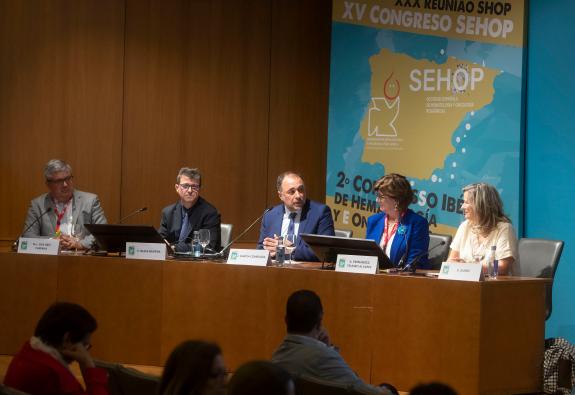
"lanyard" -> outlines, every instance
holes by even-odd
[[[56,236],[60,236],[61,233],[60,228],[62,218],[63,218],[72,199],[70,198],[66,203],[63,209],[60,213],[58,210],[56,202],[52,202],[54,203],[54,211],[56,215],[57,219],[56,224]]]
[[[382,249],[385,251],[386,248],[389,241],[393,236],[396,232],[400,223],[401,223],[402,215],[400,215],[397,221],[391,227],[391,229],[389,229],[388,217],[387,218],[387,214],[385,218],[385,223],[384,232],[381,244]]]

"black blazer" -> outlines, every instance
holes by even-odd
[[[210,244],[206,247],[214,251],[219,251],[221,247],[220,242],[220,223],[220,215],[216,208],[200,196],[191,209],[189,216],[190,228],[190,232],[187,237],[183,242],[179,242],[179,237],[182,226],[182,206],[179,201],[176,203],[166,207],[162,211],[162,215],[160,227],[158,231],[170,244],[175,244],[175,251],[180,252],[191,251],[191,243],[193,232],[202,229],[210,229]]]

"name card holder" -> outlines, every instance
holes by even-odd
[[[263,266],[267,266],[270,259],[269,255],[269,251],[262,249],[231,249],[228,256],[227,263],[229,264],[240,265]]]
[[[366,274],[376,274],[378,269],[378,256],[366,256],[348,255],[338,254],[337,257],[335,270],[339,272],[355,273]]]
[[[483,276],[482,265],[479,263],[471,263],[449,262],[443,262],[440,270],[438,278],[441,279],[451,280],[470,281],[483,281]]]
[[[21,237],[19,240],[18,249],[18,253],[30,254],[51,255],[58,255],[59,251],[59,245],[60,241],[59,239],[41,238],[31,238]]]
[[[159,260],[166,260],[167,255],[167,251],[165,243],[149,243],[127,242],[126,245],[126,258],[129,259]]]

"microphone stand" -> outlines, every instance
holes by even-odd
[[[13,243],[12,245],[12,249],[13,251],[17,251],[19,246],[19,239],[33,226],[40,221],[41,218],[48,213],[52,211],[52,207],[48,207],[45,211],[40,214],[29,226],[25,228],[25,229],[16,239]]]
[[[232,240],[218,252],[211,254],[204,254],[203,258],[223,259],[227,250],[228,250],[230,246],[246,234],[249,230],[253,228],[253,226],[261,220],[265,214],[271,210],[271,207],[265,209],[263,213],[251,223],[248,227]]]

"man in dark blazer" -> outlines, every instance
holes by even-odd
[[[193,232],[202,229],[208,229],[210,232],[210,242],[207,248],[217,252],[220,248],[220,215],[216,208],[200,196],[201,180],[201,175],[198,169],[185,167],[179,170],[176,180],[175,189],[180,198],[178,202],[166,207],[162,211],[161,222],[159,232],[169,243],[173,245],[176,252],[186,252],[191,251]]]
[[[279,175],[276,184],[279,198],[283,203],[274,207],[263,216],[261,227],[258,248],[264,248],[269,251],[274,258],[279,236],[283,237],[292,230],[296,236],[303,233],[334,236],[334,224],[330,208],[324,204],[313,201],[306,198],[305,184],[301,176],[295,172],[288,171]],[[296,248],[292,259],[299,261],[317,261],[318,259],[311,249],[301,238],[297,237]]]
[[[64,249],[76,249],[80,250],[90,248],[94,240],[93,236],[83,228],[83,224],[105,224],[107,221],[97,195],[91,193],[75,190],[73,180],[72,167],[67,163],[58,159],[48,161],[44,169],[45,182],[49,192],[32,199],[25,222],[23,237],[56,237],[60,239],[60,246]]]

